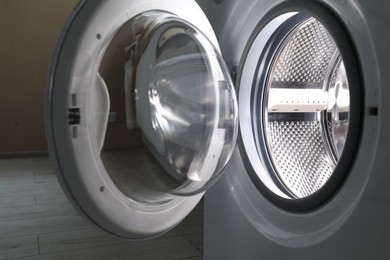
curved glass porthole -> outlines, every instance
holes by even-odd
[[[278,17],[268,24],[253,42],[242,76],[257,75],[252,85],[243,86],[243,79],[240,86],[240,117],[248,110],[251,115],[249,124],[244,117],[240,119],[242,133],[247,135],[241,138],[253,169],[264,185],[277,196],[286,199],[302,199],[307,198],[323,189],[335,175],[346,174],[336,170],[344,152],[350,129],[351,89],[342,53],[333,35],[318,19],[299,13],[289,13]],[[245,96],[252,101],[250,105],[241,104]],[[252,62],[258,68],[253,72],[248,68]],[[247,137],[250,130],[254,134],[253,139]],[[250,56],[257,56],[257,60]]]
[[[154,11],[141,14],[131,19],[118,30],[105,51],[99,70],[107,89],[107,94],[110,99],[110,108],[111,117],[99,127],[105,129],[103,137],[100,156],[107,172],[122,193],[139,202],[157,204],[165,203],[177,195],[192,195],[203,191],[217,179],[232,153],[237,133],[237,106],[233,86],[227,69],[219,53],[205,36],[190,24],[171,14],[158,11]],[[96,114],[96,118],[107,117],[108,112]]]

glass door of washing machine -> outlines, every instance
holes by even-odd
[[[217,180],[229,159],[236,142],[238,118],[236,98],[229,73],[221,56],[216,38],[207,19],[195,1],[125,0],[89,0],[81,1],[74,10],[63,31],[54,53],[47,90],[46,107],[47,138],[51,155],[56,164],[56,170],[61,184],[69,199],[84,217],[100,228],[116,236],[132,239],[142,239],[156,236],[169,230],[181,221],[195,206],[201,198],[205,190]]]

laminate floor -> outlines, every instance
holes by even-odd
[[[155,259],[201,260],[203,247],[203,206],[202,201],[197,207],[181,224],[160,238],[143,242],[130,242],[114,238],[92,227],[80,217],[67,200],[57,181],[51,162],[47,157],[31,158],[0,159],[0,259],[36,260],[63,259],[120,259],[139,260],[144,259],[151,260]]]

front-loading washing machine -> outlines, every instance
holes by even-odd
[[[101,229],[116,236],[129,239],[153,238],[171,229],[187,215],[209,189],[205,198],[205,259],[344,259],[389,258],[386,240],[389,229],[389,197],[386,167],[389,140],[386,120],[389,79],[385,70],[390,67],[387,30],[389,19],[385,13],[389,5],[384,1],[371,4],[364,1],[294,0],[223,1],[95,0],[83,0],[75,7],[58,41],[49,75],[46,103],[46,127],[48,144],[61,183],[69,199],[84,217]]]
[[[390,229],[390,200],[388,167],[389,125],[387,118],[388,111],[389,79],[387,71],[390,65],[389,37],[387,33],[390,22],[387,12],[390,6],[386,1],[369,2],[365,1],[234,1],[206,1],[204,9],[214,27],[225,59],[236,76],[235,83],[238,98],[240,131],[237,146],[222,178],[205,196],[205,259],[389,259],[390,253],[387,242]]]

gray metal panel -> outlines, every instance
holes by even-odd
[[[361,63],[361,80],[365,89],[363,133],[351,172],[343,187],[328,203],[317,209],[300,215],[275,209],[273,218],[263,218],[257,217],[273,207],[250,181],[246,169],[242,165],[242,159],[238,158],[229,166],[225,175],[205,196],[205,217],[204,260],[237,259],[292,259],[390,259],[390,251],[388,242],[390,211],[389,205],[390,199],[389,191],[390,179],[388,173],[390,134],[390,125],[388,121],[390,110],[390,103],[385,101],[390,97],[388,70],[390,66],[390,55],[388,30],[389,18],[387,11],[390,7],[388,1],[379,1],[374,4],[367,1],[333,1],[323,0],[319,1],[334,14],[346,28],[348,35],[354,43],[357,58]],[[278,3],[287,2],[282,0],[266,0],[244,1],[225,0],[221,5],[216,5],[214,1],[209,1],[205,10],[219,38],[225,59],[237,66],[242,52],[242,42],[247,40],[248,34],[265,15]],[[310,218],[326,207],[334,207],[336,214],[351,206],[351,211],[334,231],[314,243],[289,245],[282,245],[280,241],[275,242],[264,232],[264,228],[272,229],[273,224],[283,219],[283,227],[279,230],[272,230],[275,232],[293,227],[297,216],[302,217],[302,221],[306,226],[317,225],[317,221],[305,222],[305,217]],[[285,237],[285,241],[292,244],[292,237]],[[352,207],[348,201],[352,201],[357,204]],[[296,229],[297,233],[304,233],[301,229]],[[293,4],[302,1],[288,1]],[[323,217],[322,222],[327,220]]]
[[[204,260],[230,260],[243,259],[247,260],[272,259],[298,259],[302,260],[309,259],[327,260],[332,259],[389,259],[390,253],[388,246],[388,235],[390,231],[390,225],[380,225],[376,223],[387,223],[390,218],[390,210],[381,203],[364,203],[359,206],[349,220],[335,234],[324,241],[310,247],[296,248],[285,247],[273,242],[255,229],[243,214],[232,195],[228,180],[224,177],[207,192],[205,197],[204,238]]]

